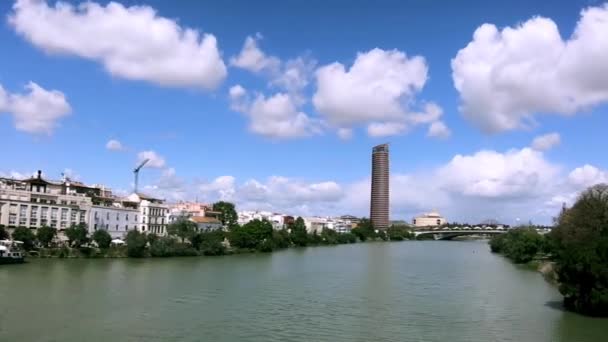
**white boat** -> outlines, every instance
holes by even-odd
[[[7,264],[24,263],[24,257],[20,247],[20,245],[24,243],[20,241],[4,240],[0,240],[0,264]]]

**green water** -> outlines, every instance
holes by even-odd
[[[490,253],[485,242],[421,241],[417,242],[375,243],[287,250],[271,254],[200,258],[89,260],[30,260],[29,264],[0,266],[0,341],[324,341],[608,341],[608,320],[588,318],[562,311],[559,307],[561,297],[555,288],[545,282],[539,274],[513,265],[504,259]]]

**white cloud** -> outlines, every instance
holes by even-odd
[[[138,6],[126,7],[113,1],[105,6],[90,1],[75,6],[59,1],[51,8],[46,1],[24,0],[17,0],[9,17],[9,22],[17,32],[34,45],[51,54],[74,55],[100,62],[108,72],[115,76],[131,80],[147,81],[164,86],[181,87],[196,87],[208,89],[215,89],[226,76],[227,72],[218,49],[216,39],[212,34],[202,34],[196,30],[182,27],[174,20],[160,17],[151,6]]]
[[[588,187],[600,183],[608,183],[608,171],[601,170],[594,166],[588,164],[577,168],[570,172],[568,176],[570,183],[576,186],[581,187]]]
[[[438,115],[432,121],[425,118],[443,113],[436,104],[428,103],[423,113],[414,113],[409,107],[415,103],[415,97],[423,88],[428,78],[428,69],[425,59],[420,56],[409,57],[403,52],[396,50],[383,50],[377,48],[364,53],[359,53],[353,65],[348,69],[342,64],[337,62],[320,67],[316,72],[317,89],[313,97],[313,103],[317,111],[325,117],[330,124],[340,127],[353,126],[359,124],[369,124],[367,133],[373,136],[382,136],[398,134],[406,131],[409,126],[424,123],[431,123],[438,119]]]
[[[560,144],[561,140],[559,133],[551,133],[542,135],[535,138],[530,146],[534,149],[542,151],[548,150]]]
[[[444,138],[448,138],[451,134],[451,133],[450,129],[446,126],[444,122],[440,121],[434,121],[429,127],[427,135],[431,137]]]
[[[257,40],[263,39],[258,33],[255,37],[248,36],[245,41],[241,51],[239,55],[230,59],[230,64],[237,67],[253,72],[257,73],[265,70],[274,73],[280,68],[281,61],[276,57],[267,55],[257,46]]]
[[[144,193],[157,197],[173,201],[188,200],[188,185],[184,180],[178,177],[174,168],[165,168],[162,172],[160,177],[152,184],[144,186]]]
[[[211,200],[222,200],[229,201],[233,200],[235,192],[235,178],[232,176],[221,176],[211,181],[213,182],[200,184],[199,187],[200,192],[204,195],[206,199]]]
[[[34,134],[45,134],[50,135],[58,125],[59,120],[71,113],[71,108],[65,96],[62,92],[55,90],[47,90],[33,82],[29,82],[25,87],[27,93],[23,94],[13,93],[15,94],[7,93],[0,84],[0,113],[5,112],[11,114],[14,119],[16,130]]]
[[[120,151],[124,148],[121,142],[117,140],[113,139],[110,139],[106,144],[106,149],[113,151]]]
[[[344,140],[348,140],[352,138],[352,133],[353,135],[352,129],[348,128],[340,128],[337,130],[337,134],[340,139]]]
[[[540,17],[533,18],[516,27],[508,27],[501,30],[491,24],[484,24],[475,31],[473,39],[465,48],[461,49],[452,61],[453,80],[462,100],[461,110],[465,117],[487,132],[498,132],[525,127],[534,122],[534,114],[573,114],[608,101],[608,79],[602,75],[608,75],[608,3],[599,7],[591,7],[584,10],[572,36],[566,40],[561,38],[557,25],[551,19]]]
[[[287,139],[308,136],[320,133],[320,122],[311,118],[305,113],[299,110],[295,100],[289,94],[283,93],[277,93],[267,98],[263,94],[259,94],[251,101],[246,91],[239,84],[230,88],[231,108],[247,115],[250,120],[249,128],[251,132],[275,139]]]
[[[4,172],[0,171],[0,177],[6,178],[10,178],[20,180],[29,178],[35,175],[37,173],[33,172],[25,172],[25,173],[17,171],[11,170],[12,171]]]
[[[143,151],[139,153],[138,152],[137,163],[138,165],[147,159],[150,160],[146,163],[145,167],[152,168],[164,168],[166,164],[164,158],[156,153],[155,151],[151,150],[146,150],[148,151]]]

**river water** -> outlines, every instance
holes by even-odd
[[[562,311],[558,291],[543,280],[540,274],[516,266],[499,256],[491,254],[484,241],[413,241],[293,249],[267,254],[196,258],[88,260],[30,260],[29,264],[0,266],[0,341],[330,341],[608,341],[608,320],[588,318]]]

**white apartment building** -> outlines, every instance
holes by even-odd
[[[86,191],[93,191],[102,190],[87,187],[80,183],[62,182],[51,182],[42,178],[40,171],[37,176],[24,180],[17,180],[4,178],[0,178],[0,223],[10,229],[22,226],[34,229],[44,226],[48,226],[61,230],[65,229],[74,224],[87,223],[87,213],[92,205],[91,198],[86,195]]]
[[[340,218],[322,217],[305,217],[304,220],[308,233],[315,233],[313,232],[321,233],[323,229],[327,228],[335,231],[339,233],[346,233],[351,231],[353,224],[350,220]]]
[[[243,225],[251,221],[256,219],[261,220],[266,220],[272,223],[273,229],[278,230],[285,228],[285,215],[266,211],[242,211],[238,213],[238,224]]]
[[[138,224],[138,228],[141,232],[152,233],[159,235],[166,235],[167,231],[169,207],[163,200],[158,199],[147,196],[140,193],[133,193],[124,200],[124,204],[128,204],[139,209],[140,222]]]
[[[89,230],[91,233],[97,230],[105,230],[111,235],[113,239],[121,239],[125,237],[129,230],[138,230],[140,213],[139,209],[119,206],[118,203],[114,206],[92,206],[88,214]]]

